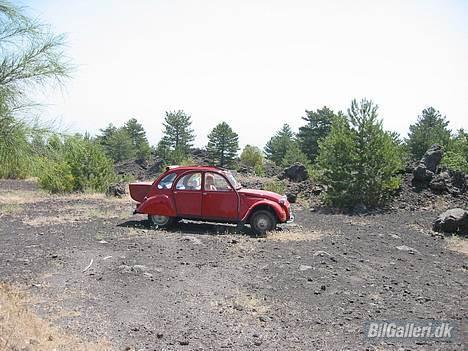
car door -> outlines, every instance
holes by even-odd
[[[233,189],[224,176],[214,172],[205,172],[204,174],[202,206],[202,217],[209,219],[238,220],[238,193]]]
[[[182,175],[176,182],[173,192],[176,208],[177,216],[182,217],[188,217],[199,218],[202,214],[202,203],[201,180],[201,172],[192,172]]]

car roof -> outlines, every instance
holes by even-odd
[[[220,168],[222,167],[212,166],[199,166],[196,165],[192,166],[167,166],[166,168],[166,172],[173,171],[177,172],[178,173],[184,171],[196,170],[199,171],[215,171],[222,172],[229,171],[228,169]]]

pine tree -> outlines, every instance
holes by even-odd
[[[232,166],[233,163],[239,149],[238,136],[226,122],[222,122],[217,125],[208,135],[208,143],[207,148],[209,159],[214,163],[222,167],[227,166]]]
[[[273,162],[277,165],[281,165],[288,148],[294,141],[294,134],[288,124],[284,124],[280,130],[268,141],[264,149],[267,159]]]
[[[124,128],[130,137],[134,149],[136,154],[137,158],[142,159],[149,159],[151,155],[151,148],[148,142],[145,131],[142,125],[134,118],[132,118],[125,123]]]
[[[119,128],[110,136],[107,142],[107,149],[105,149],[107,155],[115,162],[119,162],[127,160],[136,157],[136,151],[132,143],[132,140],[127,131],[123,128]]]
[[[399,147],[395,141],[395,135],[383,130],[382,123],[377,114],[377,106],[371,101],[363,99],[359,104],[353,99],[347,119],[341,118],[335,120],[328,136],[320,142],[320,152],[317,159],[321,170],[321,180],[328,188],[326,195],[327,202],[337,207],[351,207],[359,202],[369,206],[377,206],[386,202],[393,191],[399,187],[400,180],[397,174],[402,166]]]
[[[342,113],[335,114],[332,110],[325,106],[321,109],[317,109],[316,111],[310,111],[306,110],[306,116],[301,118],[308,123],[300,128],[297,137],[301,150],[306,154],[310,161],[314,162],[319,152],[319,141],[326,137],[329,133],[331,129],[331,126],[335,118],[339,117],[343,117]]]
[[[418,116],[417,122],[409,127],[410,132],[406,141],[408,148],[414,159],[419,160],[430,147],[434,144],[439,144],[443,146],[447,146],[451,137],[451,132],[448,128],[448,122],[445,117],[442,116],[440,112],[431,107],[422,110],[422,116]]]
[[[310,164],[310,162],[306,155],[301,151],[297,142],[293,140],[288,146],[285,154],[282,160],[281,165],[285,167],[288,167],[296,163],[298,163],[302,164],[306,166]]]
[[[188,157],[194,138],[194,132],[191,128],[191,115],[186,114],[183,110],[166,112],[165,122],[163,124],[163,134],[164,144],[170,151],[172,161],[179,162]]]

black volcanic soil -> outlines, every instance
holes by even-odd
[[[251,237],[247,227],[239,231],[235,226],[189,223],[184,222],[169,232],[151,229],[143,216],[132,216],[131,200],[115,200],[91,195],[51,196],[39,192],[32,182],[0,181],[0,281],[22,286],[27,294],[37,298],[33,308],[39,315],[71,333],[89,340],[107,339],[115,350],[369,350],[463,350],[461,340],[454,343],[428,342],[386,343],[366,340],[363,335],[363,323],[370,319],[463,319],[468,317],[466,295],[468,262],[466,254],[449,249],[450,239],[434,235],[429,226],[440,210],[412,211],[401,209],[382,214],[363,216],[333,215],[296,209],[297,224],[285,226],[264,238]],[[463,248],[467,241],[457,239]]]

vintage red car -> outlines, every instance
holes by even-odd
[[[131,198],[137,202],[135,213],[147,214],[150,221],[158,227],[167,227],[181,219],[186,219],[217,222],[244,224],[248,223],[257,235],[263,234],[274,229],[278,223],[293,221],[290,205],[285,197],[273,192],[251,189],[244,189],[236,180],[230,171],[221,168],[210,166],[171,166],[153,182],[147,182],[131,183],[129,186]]]

